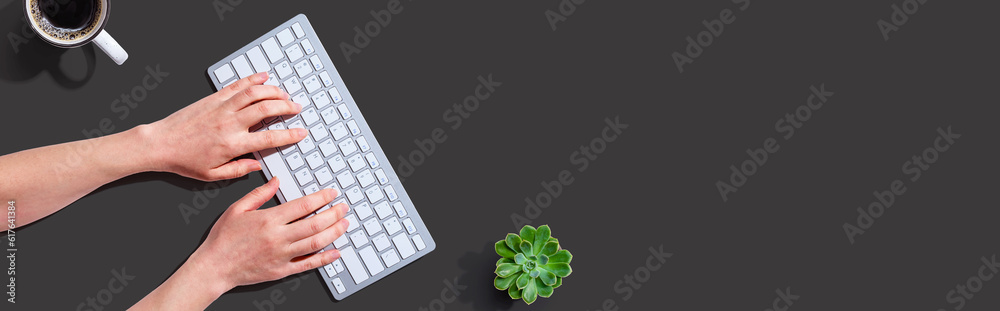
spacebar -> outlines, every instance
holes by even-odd
[[[291,173],[287,168],[281,155],[275,148],[268,148],[268,149],[260,151],[264,163],[273,178],[279,178],[279,190],[285,199],[285,203],[296,199],[302,197],[302,193],[298,188],[294,179]]]

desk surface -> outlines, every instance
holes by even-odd
[[[90,45],[71,50],[54,49],[37,38],[11,39],[22,36],[21,2],[0,0],[0,63],[0,93],[4,96],[1,154],[78,139],[104,122],[116,132],[157,120],[211,93],[205,68],[296,14],[306,12],[395,167],[438,127],[448,135],[403,183],[438,243],[437,251],[340,303],[332,300],[314,270],[270,283],[237,288],[210,306],[216,310],[423,310],[527,310],[491,287],[495,256],[490,245],[516,229],[510,217],[525,214],[526,199],[536,199],[566,169],[574,180],[533,216],[533,224],[550,224],[564,247],[574,252],[573,273],[551,299],[540,299],[531,309],[597,310],[609,300],[624,310],[758,310],[793,304],[793,309],[814,310],[956,309],[982,310],[1000,307],[1000,290],[988,281],[972,298],[950,292],[977,276],[983,261],[996,254],[997,125],[995,96],[998,47],[995,38],[997,3],[928,2],[893,25],[893,6],[903,1],[752,1],[691,1],[643,2],[587,1],[572,7],[559,1],[403,1],[401,10],[349,63],[339,46],[353,43],[356,32],[389,2],[241,1],[116,1],[108,30],[132,55],[121,67]],[[71,310],[100,294],[110,309],[126,309],[162,282],[194,251],[224,208],[264,181],[260,172],[227,183],[203,183],[168,174],[134,175],[106,186],[45,220],[17,232],[18,310]],[[480,75],[504,83],[458,126],[443,115],[474,92]],[[907,187],[878,218],[858,224],[859,207],[866,209],[897,180]],[[122,270],[133,278],[123,290],[107,298],[107,281]],[[947,151],[933,151],[941,128],[960,134]],[[612,141],[602,140],[608,118],[629,125]],[[169,74],[153,87],[142,86],[149,69]],[[673,254],[664,264],[649,259],[651,248]],[[178,209],[184,203],[202,208],[186,220]],[[124,94],[137,97],[132,106],[115,103]],[[859,226],[852,245],[844,225]],[[590,157],[574,154],[584,146],[598,150]],[[732,186],[724,201],[718,189]],[[879,28],[892,29],[886,42]],[[920,156],[926,170],[911,161]]]

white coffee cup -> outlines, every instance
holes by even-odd
[[[110,14],[110,0],[25,0],[25,9],[26,19],[34,31],[47,42],[57,47],[70,48],[77,47],[92,42],[109,55],[116,64],[121,65],[127,60],[128,54],[104,29]],[[56,16],[61,13],[69,14],[86,5],[90,5],[91,10],[87,10],[87,22],[82,26],[70,28],[57,27],[59,21],[51,21],[48,16]]]

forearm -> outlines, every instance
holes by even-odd
[[[23,226],[52,214],[105,184],[132,174],[155,169],[153,156],[148,154],[150,142],[145,139],[148,129],[143,125],[121,133],[90,139],[37,148],[6,155],[0,157],[0,198],[4,201],[15,200],[18,210],[15,220],[18,226]]]

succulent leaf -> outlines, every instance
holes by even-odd
[[[568,263],[550,263],[543,266],[546,270],[553,272],[556,275],[560,277],[566,277],[571,274],[572,270]]]
[[[541,250],[540,255],[544,255],[551,256],[555,254],[559,250],[559,246],[558,242],[554,242],[550,241],[546,243],[545,244]]]
[[[515,261],[511,259],[507,258],[501,258],[497,261],[496,265],[499,266],[500,264],[509,263],[515,263]]]
[[[522,241],[519,247],[520,251],[526,255],[534,255],[532,243],[528,241]]]
[[[520,264],[524,264],[527,260],[523,253],[519,253],[515,255],[514,259],[514,263]]]
[[[557,238],[551,237],[550,238],[548,241],[551,242],[557,242],[557,243],[559,242]]]
[[[550,286],[554,286],[556,283],[557,276],[553,272],[546,270],[548,269],[541,268],[538,277],[539,281],[540,280],[546,285]]]
[[[561,278],[557,276],[556,280],[556,284],[552,286],[553,288],[554,289],[560,287],[562,284],[562,278]]]
[[[536,283],[535,285],[537,289],[538,293],[538,296],[546,298],[552,297],[551,296],[554,291],[554,288],[550,285],[545,284],[539,279],[535,279]]]
[[[508,258],[513,259],[516,253],[514,250],[506,245],[506,241],[501,240],[503,241],[498,241],[495,245],[495,249],[498,255],[499,255],[504,258]]]
[[[530,271],[529,276],[534,279],[535,278],[537,278],[541,273],[541,269],[539,268],[537,268]]]
[[[510,286],[508,292],[509,296],[513,299],[521,299],[522,297],[522,293],[521,289],[520,289],[515,286]]]
[[[534,241],[534,237],[536,232],[535,228],[529,225],[525,225],[521,230],[520,232],[520,236],[523,240],[530,241]]]
[[[538,228],[535,234],[534,241],[533,239],[532,246],[533,244],[532,254],[535,255],[539,254],[544,244],[548,241],[551,236],[551,228],[547,225],[543,225]]]
[[[532,281],[522,290],[523,292],[523,299],[526,303],[530,305],[532,303],[536,300],[538,295],[537,288],[534,281]]]
[[[556,254],[549,256],[549,263],[570,263],[572,259],[572,254],[567,250],[559,250]]]
[[[516,280],[519,277],[520,273],[518,273],[505,278],[497,276],[494,280],[495,288],[499,290],[505,290],[509,288]]]
[[[509,248],[513,250],[518,248],[521,241],[522,241],[521,237],[517,235],[509,232],[505,240],[506,244]]]
[[[522,266],[517,264],[502,264],[496,267],[495,273],[497,276],[504,277],[508,277],[522,270]]]
[[[522,273],[518,278],[516,281],[516,286],[518,289],[522,289],[526,287],[531,280],[532,279],[529,275],[528,273]]]
[[[543,254],[544,255],[539,255],[537,261],[539,265],[544,265],[548,263],[549,261],[549,257]]]

